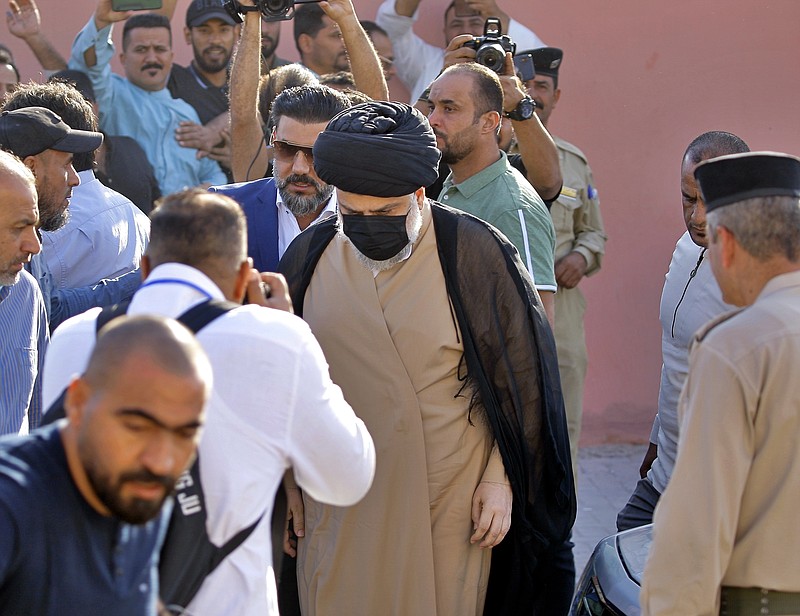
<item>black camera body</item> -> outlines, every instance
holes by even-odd
[[[474,37],[472,41],[465,42],[464,46],[476,50],[476,62],[485,66],[499,74],[503,72],[506,52],[515,53],[516,45],[510,37],[502,34],[502,28],[499,19],[491,17],[486,20],[484,28],[484,35],[480,37]]]
[[[224,7],[231,17],[238,23],[242,23],[242,19],[241,15],[246,12],[260,12],[264,21],[275,21],[290,20],[294,15],[294,10],[295,0],[254,0],[255,6],[243,6],[236,0],[226,0]]]

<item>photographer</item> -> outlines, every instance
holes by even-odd
[[[438,201],[475,215],[499,228],[517,248],[532,277],[551,325],[554,323],[553,295],[556,289],[554,270],[555,234],[552,221],[542,199],[520,173],[511,167],[506,154],[499,149],[498,134],[504,105],[503,87],[497,74],[476,62],[461,62],[450,66],[432,83],[428,99],[430,124],[437,138],[437,146],[442,152],[442,161],[450,166],[451,171],[445,182]],[[535,121],[532,109],[526,118],[519,106],[510,113],[520,123]],[[457,53],[475,53],[474,49],[464,48]]]
[[[516,120],[514,112],[523,99],[530,98],[516,74],[510,52],[506,52],[503,67],[497,72],[503,89],[503,126],[500,133],[500,144],[503,151],[508,152],[513,136],[515,136],[521,158],[521,165],[517,156],[509,159],[512,165],[524,175],[549,207],[550,203],[558,197],[562,184],[558,153],[555,143],[537,114]],[[460,62],[476,62],[479,45],[474,45],[475,38],[470,35],[459,35],[453,38],[445,51],[444,68]],[[422,112],[427,112],[427,103],[420,101],[417,106]]]
[[[413,26],[418,17],[419,0],[385,0],[376,13],[376,21],[388,34],[394,47],[396,68],[398,77],[410,91],[412,106],[442,69],[445,52],[443,48],[427,43],[413,32]],[[503,31],[507,33],[523,48],[533,48],[545,45],[540,38],[528,28],[513,19],[498,6],[495,0],[470,0],[465,2],[468,14],[464,15],[461,10],[457,10],[455,1],[450,2],[444,13],[444,25],[443,30],[445,43],[460,34],[482,35],[486,18],[494,16],[499,17]]]

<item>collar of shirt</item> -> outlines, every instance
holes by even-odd
[[[452,180],[453,176],[452,171],[445,182],[442,190],[443,194],[454,188],[460,192],[466,198],[470,198],[479,191],[485,187],[507,171],[510,166],[505,152],[500,151],[500,158],[495,162],[462,182],[458,184],[454,184]]]
[[[139,309],[140,305],[148,306],[157,303],[160,311],[167,316],[175,318],[193,306],[209,298],[223,300],[225,298],[221,290],[211,279],[198,269],[180,263],[165,263],[154,268],[141,287],[135,294],[131,302],[130,309],[131,314],[144,311]]]
[[[276,206],[278,210],[278,239],[279,257],[281,257],[288,246],[301,231],[294,215],[286,206],[282,198],[279,189],[276,194]],[[337,206],[336,192],[335,189],[332,195],[328,202],[319,215],[309,226],[312,226],[336,214]]]

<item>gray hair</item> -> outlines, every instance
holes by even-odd
[[[773,196],[750,199],[715,209],[707,213],[707,224],[712,239],[716,241],[717,229],[722,226],[730,231],[744,250],[761,262],[777,256],[782,256],[792,262],[800,261],[800,199],[786,196]]]

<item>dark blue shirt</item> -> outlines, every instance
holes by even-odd
[[[158,551],[163,540],[170,506],[156,519],[144,525],[130,525],[111,517],[102,516],[87,503],[76,487],[69,472],[57,424],[40,429],[26,437],[7,437],[0,440],[0,613],[6,615],[112,614],[116,616],[155,616],[158,589],[157,574]]]

